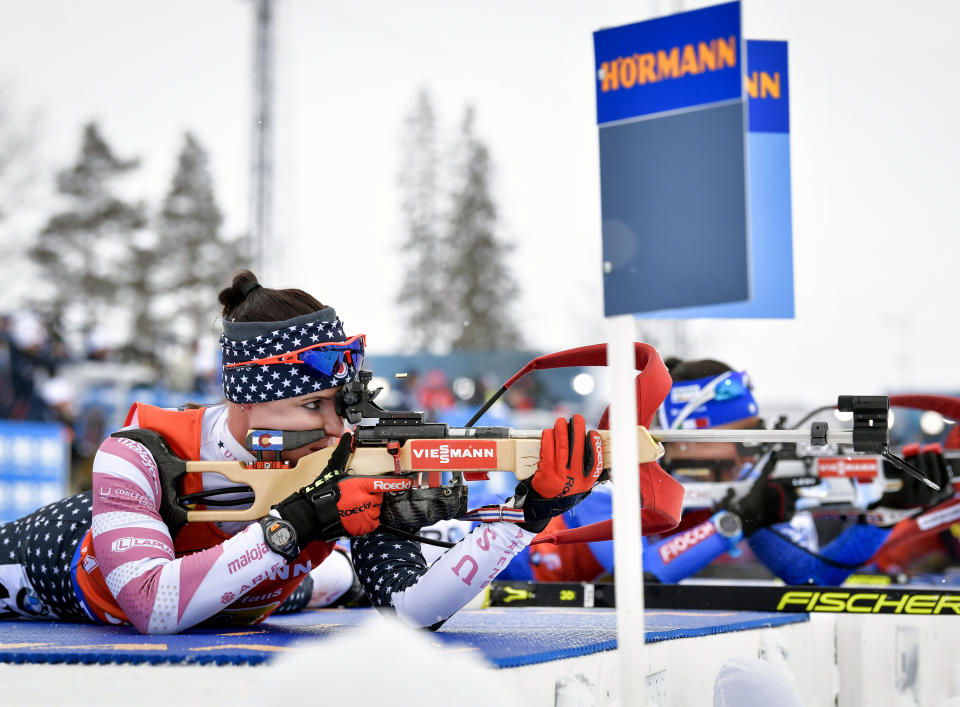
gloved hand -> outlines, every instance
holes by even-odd
[[[561,514],[573,507],[587,495],[600,478],[603,468],[602,440],[596,431],[587,432],[583,416],[574,415],[569,422],[561,417],[557,419],[553,429],[544,430],[541,437],[540,458],[536,471],[532,477],[519,483],[515,491],[515,505],[524,509],[525,522],[520,526],[533,532],[541,532],[553,517]]]
[[[934,490],[918,479],[887,461],[883,460],[883,473],[887,479],[901,481],[899,489],[885,493],[867,516],[869,522],[882,526],[895,524],[900,519],[914,515],[952,497],[954,493],[949,466],[943,456],[941,444],[931,444],[921,447],[918,443],[903,447],[902,458],[940,487],[940,491]]]
[[[378,527],[383,492],[409,489],[412,482],[408,479],[390,479],[386,489],[382,478],[346,476],[345,471],[352,448],[352,434],[344,433],[322,473],[309,485],[292,494],[274,507],[283,519],[290,521],[297,533],[298,543],[301,549],[312,540],[331,540],[345,536],[360,536],[371,532]]]
[[[761,475],[754,483],[746,495],[739,499],[733,499],[731,488],[727,497],[718,505],[720,509],[732,511],[738,515],[742,521],[744,537],[748,537],[760,529],[778,523],[790,521],[793,517],[798,496],[797,489],[799,485],[808,485],[808,480],[802,477],[792,478],[772,478],[768,475]]]

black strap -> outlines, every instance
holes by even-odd
[[[520,482],[516,487],[514,495],[517,500],[516,505],[523,509],[525,521],[519,526],[529,531],[537,533],[542,532],[553,517],[561,515],[572,508],[588,495],[590,491],[563,497],[544,499],[532,486],[529,479]]]
[[[173,538],[177,533],[187,522],[187,511],[177,503],[178,483],[186,473],[186,461],[175,455],[163,437],[155,431],[143,429],[131,429],[119,431],[110,436],[127,438],[140,443],[149,450],[157,465],[161,492],[159,511]]]
[[[297,534],[299,545],[301,549],[314,540],[334,540],[347,535],[342,525],[337,504],[340,497],[340,490],[336,484],[324,484],[314,488],[306,487],[292,494],[274,506],[282,518],[292,524]]]

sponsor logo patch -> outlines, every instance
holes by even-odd
[[[659,554],[664,564],[668,564],[685,552],[717,532],[713,522],[708,520],[703,523],[675,536],[659,548]]]
[[[414,470],[475,469],[497,469],[497,447],[495,440],[413,440],[410,441],[411,465]]]
[[[956,504],[941,510],[937,510],[926,513],[918,517],[916,522],[920,531],[925,531],[942,524],[955,521],[960,518],[960,504]]]
[[[227,564],[228,574],[233,574],[249,564],[267,555],[270,551],[265,543],[260,544],[248,550],[238,557]]]
[[[843,477],[866,481],[875,479],[880,471],[880,460],[876,458],[859,459],[840,457],[821,457],[816,459],[816,469],[818,477]]]
[[[373,490],[386,492],[401,491],[409,489],[411,486],[411,481],[404,479],[391,480],[389,479],[378,479],[373,479]]]
[[[134,548],[148,548],[162,550],[166,554],[172,557],[173,553],[169,543],[161,540],[145,538],[125,537],[114,539],[111,545],[111,551],[121,553]]]
[[[102,497],[115,497],[129,499],[135,501],[140,504],[148,506],[152,505],[149,499],[141,493],[133,491],[120,487],[101,487],[99,489],[99,495]]]
[[[370,509],[373,505],[369,501],[356,507],[343,510],[339,510],[339,516],[344,517],[355,515],[363,512]]]

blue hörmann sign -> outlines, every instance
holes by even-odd
[[[604,295],[606,316],[745,301],[750,299],[746,156],[746,108],[742,80],[744,72],[739,3],[735,2],[595,32],[596,91],[600,149]]]
[[[752,288],[750,301],[647,312],[643,315],[649,318],[793,318],[795,312],[793,268],[791,182],[790,166],[788,48],[785,41],[748,40],[745,87],[748,98],[749,129],[747,146],[748,158],[747,162],[750,228],[750,280]]]

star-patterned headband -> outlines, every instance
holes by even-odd
[[[336,387],[354,379],[362,364],[365,340],[363,334],[346,339],[341,321],[333,308],[328,307],[323,310],[280,322],[224,322],[224,332],[220,339],[223,363],[223,385],[225,397],[235,403],[256,403],[295,397],[309,393]]]

